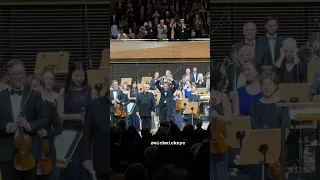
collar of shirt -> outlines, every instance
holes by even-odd
[[[10,86],[8,88],[9,93],[11,90],[17,91],[18,90],[22,90],[23,92],[23,86],[20,88],[14,88]]]
[[[277,34],[276,34],[272,36],[268,34],[266,34],[266,36],[269,40],[269,38],[276,40],[277,36]]]
[[[256,44],[256,40],[252,41],[254,42],[248,42],[245,38],[245,44],[251,44],[255,45]]]

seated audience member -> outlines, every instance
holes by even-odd
[[[298,55],[298,51],[297,44],[296,40],[292,38],[288,38],[283,41],[283,45],[281,49],[280,50],[281,54],[280,57],[275,63],[272,68],[272,71],[276,73],[279,77],[280,83],[297,83],[302,82],[306,80],[305,77],[306,72],[303,71],[304,67],[300,62]]]
[[[237,91],[234,91],[230,93],[230,97],[229,97],[232,102],[233,109],[233,113],[235,116],[244,115],[246,115],[245,116],[250,114],[250,110],[252,103],[253,103],[258,100],[263,96],[261,92],[259,78],[262,73],[263,70],[261,65],[257,62],[253,60],[245,63],[244,66],[245,71],[244,73],[246,80],[246,85],[242,87],[237,89]]]
[[[132,163],[134,164],[130,164],[127,168],[124,175],[125,179],[126,180],[148,180],[148,176],[146,168],[141,164],[137,163]]]

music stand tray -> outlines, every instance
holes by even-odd
[[[68,69],[70,54],[67,52],[41,52],[36,55],[36,60],[35,73],[40,73],[47,67],[52,68],[52,69],[56,74],[63,73],[68,73]]]
[[[93,88],[95,88],[95,85],[99,83],[103,85],[106,83],[104,82],[106,78],[106,76],[108,76],[110,71],[106,70],[87,70],[88,82],[89,85]],[[100,95],[104,95],[107,91],[107,88],[109,87],[103,86],[103,89],[100,91]]]
[[[125,84],[129,85],[128,86],[132,84],[132,78],[121,78],[121,85]]]
[[[141,83],[150,83],[150,82],[152,79],[152,77],[142,77]]]
[[[228,142],[232,148],[241,148],[243,141],[247,135],[252,129],[251,126],[250,117],[248,116],[240,116],[236,117],[233,117],[232,120],[232,124],[227,124],[226,127],[227,135],[228,133],[227,140]],[[238,139],[237,134],[239,132],[244,132],[244,136],[241,140],[240,136]]]
[[[197,88],[197,90],[198,94],[199,94],[203,95],[208,94],[207,91],[207,89],[205,88]]]
[[[79,142],[82,137],[82,131],[66,130],[64,130],[61,134],[57,136],[54,143],[55,145],[56,150],[56,154],[57,160],[62,160],[68,163],[71,159],[73,154],[77,147]],[[67,166],[66,164],[65,168]]]
[[[279,161],[281,150],[281,129],[266,129],[262,130],[256,130],[250,131],[244,140],[244,143],[239,156],[238,154],[234,161],[236,165],[246,165],[261,164],[262,168],[262,180],[266,179],[265,178],[265,165],[268,163],[274,163]]]
[[[194,124],[194,118],[192,114],[198,113],[199,103],[200,102],[191,102],[187,103],[187,104],[183,113],[184,114],[190,114],[191,116],[191,122],[193,126]]]
[[[182,107],[181,105],[182,109],[185,109],[187,104],[188,104],[188,98],[183,98],[181,102],[182,104],[181,103]]]

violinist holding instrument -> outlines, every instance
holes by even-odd
[[[119,86],[118,81],[114,80],[111,82],[111,86],[112,88],[110,94],[110,99],[112,103],[112,106],[110,106],[111,120],[112,124],[115,125],[120,121],[121,117],[121,105],[123,105],[125,104],[124,99],[125,101],[123,91],[119,89]]]
[[[25,78],[25,67],[23,62],[18,60],[10,60],[6,66],[6,78],[9,88],[0,92],[0,134],[1,132],[0,141],[0,165],[2,177],[2,180],[36,180],[36,161],[40,159],[41,155],[39,144],[40,144],[40,140],[37,134],[37,131],[48,126],[48,119],[42,98],[39,92],[33,91],[33,89],[23,86]]]
[[[177,89],[174,94],[174,99],[176,103],[176,108],[175,119],[175,123],[179,128],[182,132],[183,127],[182,126],[182,103],[183,97],[182,99],[183,95],[182,92],[178,89]]]
[[[216,70],[211,75],[211,83],[210,81],[211,86],[210,103],[211,106],[208,120],[212,122],[209,128],[211,134],[210,149],[211,153],[210,160],[211,180],[213,179],[218,180],[229,180],[228,157],[228,148],[226,148],[226,143],[224,138],[226,138],[227,134],[226,130],[224,128],[224,124],[230,124],[233,122],[229,119],[233,116],[231,107],[231,103],[229,99],[225,93],[226,88],[228,85],[228,79],[221,72]]]

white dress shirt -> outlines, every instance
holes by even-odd
[[[266,35],[268,39],[268,42],[271,53],[272,59],[273,64],[274,64],[276,60],[275,59],[275,53],[276,39],[277,35],[272,36],[268,34]]]

